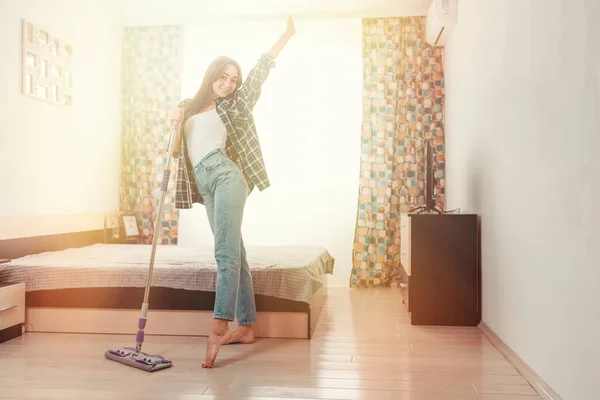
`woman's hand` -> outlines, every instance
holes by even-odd
[[[180,122],[183,117],[183,113],[181,109],[179,107],[175,106],[169,112],[169,122],[170,122],[174,120]]]
[[[286,34],[290,37],[294,35],[295,35],[296,31],[295,25],[293,20],[291,16],[289,16],[287,21]]]

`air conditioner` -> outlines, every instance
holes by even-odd
[[[445,46],[456,24],[457,8],[457,0],[432,0],[426,18],[426,41],[433,46]]]

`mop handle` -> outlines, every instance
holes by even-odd
[[[167,168],[163,172],[163,177],[161,187],[162,192],[164,193],[167,191],[170,174],[170,169],[173,149],[174,143],[174,139],[176,135],[178,124],[178,120],[172,120],[172,132],[169,143]]]
[[[173,140],[174,136],[172,133],[170,142],[169,144],[167,168],[163,171],[163,176],[161,186],[161,190],[164,194],[167,191],[168,185],[169,180],[171,172],[170,169],[171,155],[173,150],[172,147],[174,145]],[[173,119],[172,124],[172,132],[176,132],[178,121]]]
[[[148,296],[151,284],[152,275],[154,266],[155,254],[159,236],[162,221],[164,201],[168,186],[168,184],[171,172],[171,164],[175,137],[177,132],[178,124],[178,120],[173,120],[167,155],[167,164],[165,169],[163,172],[163,176],[161,186],[161,194],[155,220],[152,244],[152,248],[148,278],[144,299],[144,303],[148,303]]]
[[[161,193],[158,208],[155,219],[151,254],[148,274],[143,303],[138,323],[138,331],[136,337],[136,352],[140,352],[144,338],[144,331],[146,323],[147,312],[149,307],[148,301],[154,266],[156,249],[160,230],[162,225],[161,222],[163,214],[164,199],[167,191],[171,170],[171,163],[174,143],[179,121],[173,119],[172,124],[167,156],[167,164],[163,174],[161,185]]]

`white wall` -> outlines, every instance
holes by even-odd
[[[362,103],[361,19],[297,21],[297,34],[279,56],[264,87],[254,114],[272,187],[260,193],[256,188],[248,199],[243,222],[243,234],[246,245],[324,245],[336,259],[335,272],[329,281],[333,285],[347,286],[350,274],[358,191]],[[199,87],[207,66],[217,55],[226,54],[238,60],[245,76],[261,54],[269,49],[285,29],[285,20],[275,22],[202,24],[186,26],[184,48],[183,97],[192,97]],[[181,210],[179,243],[183,246],[213,243],[204,206],[197,206],[192,210]],[[219,41],[208,40],[217,29]]]
[[[481,214],[483,230],[483,321],[496,333],[565,400],[592,400],[600,398],[600,347],[597,342],[600,337],[600,271],[597,252],[592,249],[600,242],[600,209],[599,205],[600,143],[600,2],[592,0],[559,1],[555,0],[509,0],[499,1],[463,0],[458,2],[458,24],[446,52],[446,86],[447,206]]]
[[[124,25],[183,24],[198,25],[210,22],[227,20],[256,21],[261,21],[286,18],[290,14],[298,21],[303,20],[347,18],[378,17],[418,15],[426,15],[431,0],[346,0],[342,2],[338,0],[238,0],[216,1],[181,0],[175,2],[167,0],[102,0],[114,4],[115,9],[119,10]]]
[[[27,236],[102,228],[101,213],[117,209],[119,200],[121,117],[121,64],[121,31],[117,18],[110,14],[100,2],[89,0],[0,0],[0,107],[2,114],[0,137],[0,182],[2,189],[0,200],[0,238]],[[21,18],[43,27],[60,38],[71,42],[74,49],[74,107],[62,108],[21,94]]]

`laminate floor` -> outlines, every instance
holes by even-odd
[[[411,326],[398,289],[379,289],[359,290],[336,288],[331,290],[313,340],[259,339],[252,345],[222,346],[215,369],[201,369],[206,343],[206,337],[178,337],[146,336],[143,350],[173,359],[173,366],[165,370],[148,373],[104,359],[104,350],[135,345],[135,337],[119,335],[29,333],[0,345],[0,399],[172,399],[180,400],[243,399],[265,400],[270,399],[421,400],[525,400],[541,398],[522,376],[476,328],[424,327]],[[148,323],[153,323],[150,312]]]

